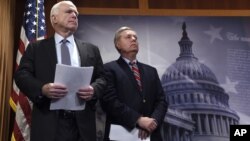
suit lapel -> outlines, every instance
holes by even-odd
[[[47,55],[50,57],[46,58],[43,59],[49,60],[47,61],[50,62],[51,67],[49,67],[55,69],[55,63],[56,65],[58,61],[57,60],[57,56],[56,52],[55,41],[54,37],[50,37],[52,38],[47,38],[49,39],[45,40],[46,41],[43,46],[45,48],[45,52],[49,54]]]
[[[81,66],[85,66],[88,64],[87,57],[88,59],[87,45],[88,44],[81,43],[79,40],[75,39],[76,45],[79,53],[81,64]]]
[[[125,72],[130,80],[130,83],[131,81],[135,89],[139,92],[139,89],[137,85],[138,85],[135,78],[133,73],[129,66],[128,65],[123,59],[121,56],[117,61],[120,66],[124,72]]]

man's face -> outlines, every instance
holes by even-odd
[[[62,30],[66,32],[71,31],[71,32],[75,32],[78,27],[78,20],[77,15],[78,17],[78,12],[75,6],[73,5],[68,4],[64,3],[60,5],[58,12],[55,16],[54,21],[55,22],[57,27],[61,30]]]
[[[133,53],[137,54],[139,50],[139,48],[137,38],[136,32],[132,30],[126,30],[122,32],[121,31],[120,38],[118,40],[116,45],[118,49],[119,49],[121,54],[128,54]]]

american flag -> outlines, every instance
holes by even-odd
[[[21,28],[21,32],[18,51],[17,52],[16,63],[15,68],[17,69],[19,65],[22,56],[25,51],[26,48],[30,42],[33,42],[42,39],[44,39],[46,36],[45,16],[44,9],[44,0],[27,0],[25,6],[24,16],[23,23]],[[30,130],[31,118],[32,104],[28,99],[19,89],[16,85],[14,81],[13,82],[13,88],[9,102],[16,115],[15,118],[11,141],[29,141],[30,139]]]

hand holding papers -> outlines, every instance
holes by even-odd
[[[55,78],[54,83],[58,83],[66,85],[68,89],[68,94],[64,97],[58,100],[52,100],[51,102],[50,109],[53,110],[61,109],[70,110],[83,110],[85,107],[85,102],[79,98],[76,94],[80,87],[87,86],[90,84],[91,79],[93,72],[93,67],[77,67],[59,64],[57,64],[56,67]]]

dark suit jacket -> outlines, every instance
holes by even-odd
[[[102,104],[103,108],[107,113],[107,126],[105,135],[107,139],[109,132],[109,128],[110,123],[117,124],[121,125],[129,129],[134,128],[138,119],[141,115],[151,117],[157,120],[158,125],[161,125],[167,110],[167,103],[165,99],[164,93],[156,69],[148,65],[138,62],[138,67],[140,72],[141,78],[142,88],[142,92],[140,92],[136,81],[133,73],[127,63],[120,57],[117,61],[115,61],[105,64],[104,67],[106,71],[107,83],[107,88],[102,100]],[[151,141],[161,141],[160,130],[159,126],[156,131],[152,133],[151,137]]]
[[[15,74],[15,81],[17,85],[20,89],[33,103],[32,117],[31,130],[31,141],[53,141],[55,137],[56,131],[59,127],[57,126],[58,116],[57,112],[49,110],[51,100],[41,94],[41,89],[44,84],[54,81],[55,69],[57,62],[56,50],[55,45],[55,41],[53,37],[52,37],[29,45],[26,50],[22,58],[18,69]],[[94,66],[94,70],[91,82],[95,92],[93,100],[86,102],[86,106],[85,110],[81,111],[76,114],[76,119],[80,130],[80,134],[84,140],[91,141],[96,140],[95,115],[95,107],[96,99],[101,96],[101,92],[102,92],[106,84],[104,77],[104,73],[103,64],[99,51],[97,47],[91,44],[79,41],[75,39],[76,45],[77,45],[80,57],[81,66]]]

